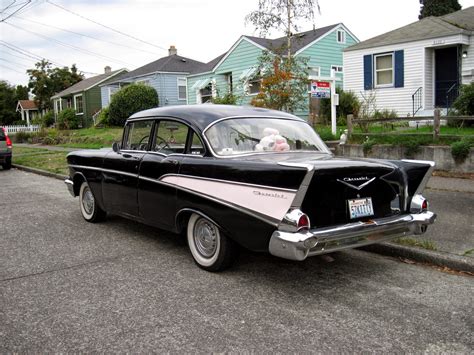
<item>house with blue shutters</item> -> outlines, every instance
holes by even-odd
[[[195,60],[178,55],[177,50],[175,46],[170,46],[168,52],[169,56],[164,57],[121,75],[106,84],[101,86],[101,103],[103,108],[108,106],[114,93],[124,86],[133,83],[140,83],[151,86],[157,91],[159,100],[159,106],[176,105],[186,105],[188,101],[187,92],[187,76],[192,72],[204,70],[207,68],[206,64]]]
[[[435,108],[442,108],[442,112],[446,112],[458,95],[460,85],[472,83],[474,79],[474,7],[470,7],[441,17],[429,17],[403,27],[348,47],[344,52],[344,90],[353,90],[362,101],[371,96],[377,106],[370,108],[394,110],[400,116],[432,115]]]
[[[258,70],[258,59],[264,50],[279,54],[286,43],[286,37],[271,39],[242,35],[228,51],[206,64],[205,68],[190,73],[187,78],[187,95],[189,104],[199,104],[207,102],[217,95],[222,96],[230,92],[239,97],[239,104],[249,104],[253,96],[258,94],[260,87],[260,80]],[[331,69],[335,70],[338,85],[342,86],[344,73],[343,58],[343,50],[352,45],[358,43],[358,39],[341,23],[300,33],[293,35],[292,53],[297,57],[308,57],[308,70],[310,77],[330,77]],[[295,113],[306,118],[309,114],[310,100],[308,92],[307,110]]]

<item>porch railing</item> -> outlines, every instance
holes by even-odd
[[[412,117],[414,117],[417,112],[423,107],[422,98],[423,100],[423,87],[419,87],[412,95]]]
[[[458,83],[454,83],[446,92],[446,107],[447,113],[448,115],[452,105],[458,96],[459,94],[459,87]]]

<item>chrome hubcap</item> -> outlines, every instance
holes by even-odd
[[[213,224],[202,218],[200,218],[196,223],[194,227],[194,241],[197,251],[204,257],[208,258],[212,257],[215,253],[217,249],[217,228]]]
[[[85,188],[84,190],[82,202],[84,209],[85,210],[87,214],[92,214],[94,210],[94,206],[95,202],[92,193],[89,188]]]

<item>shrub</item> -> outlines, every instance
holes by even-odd
[[[474,147],[474,140],[470,137],[466,137],[460,141],[452,143],[451,146],[451,153],[456,163],[460,164],[464,162],[469,156],[471,151],[471,148]]]
[[[159,102],[157,92],[152,87],[141,84],[131,84],[118,91],[113,97],[109,107],[109,123],[118,126],[123,126],[127,118],[136,112],[158,106]]]
[[[407,142],[403,145],[405,148],[405,156],[408,158],[414,158],[415,155],[421,151],[421,148],[420,141],[416,140],[414,140]]]
[[[29,132],[19,131],[21,132],[18,132],[14,135],[12,135],[13,140],[17,143],[27,143],[30,138],[31,138],[33,134]]]
[[[232,93],[227,93],[223,96],[216,96],[216,97],[212,99],[212,103],[216,104],[235,105],[237,102],[238,97]]]
[[[110,118],[109,111],[109,107],[106,107],[102,109],[97,117],[95,125],[97,127],[103,127],[108,126],[110,125],[109,118]]]
[[[336,109],[336,115],[341,126],[346,124],[347,115],[352,114],[356,117],[358,117],[361,104],[354,92],[350,91],[345,91],[339,88],[337,88],[335,93],[339,94],[339,104]],[[322,117],[329,118],[331,117],[331,100],[327,99],[322,99],[320,105],[320,114]]]
[[[74,109],[70,108],[69,108],[62,111],[58,114],[57,122],[59,130],[60,129],[75,129],[79,128],[80,119],[76,116],[75,111]]]
[[[368,138],[368,136],[362,145],[364,156],[365,156],[369,155],[372,151],[373,146],[376,144],[376,141]]]
[[[459,114],[464,115],[474,115],[474,82],[469,83],[471,84],[466,85],[462,85],[460,92],[460,94],[453,104],[453,107],[457,110]]]
[[[50,127],[54,125],[55,121],[54,112],[52,111],[48,111],[47,113],[43,115],[42,120],[42,126],[45,127]]]

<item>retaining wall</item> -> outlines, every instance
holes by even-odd
[[[404,147],[389,145],[377,145],[373,146],[371,152],[365,156],[364,154],[362,145],[354,144],[347,144],[342,146],[338,146],[336,150],[336,155],[340,156],[355,157],[362,157],[382,159],[391,159],[398,160],[403,159],[430,160],[436,163],[436,170],[444,170],[448,171],[474,173],[474,148],[471,149],[470,155],[463,163],[456,163],[451,154],[451,148],[446,146],[420,146],[420,152],[411,157],[407,157]]]

